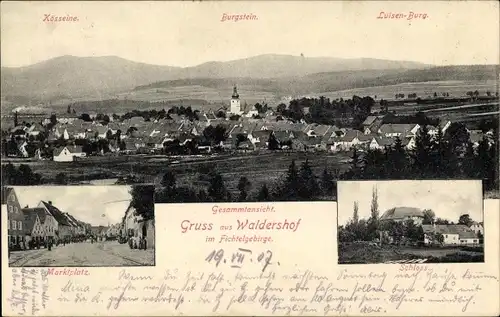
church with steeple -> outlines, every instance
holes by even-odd
[[[232,114],[241,115],[243,112],[241,108],[241,102],[239,98],[239,95],[237,91],[237,87],[235,86],[234,85],[232,97],[230,103],[230,113]]]

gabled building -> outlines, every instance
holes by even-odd
[[[30,241],[34,241],[38,243],[45,242],[46,238],[45,228],[43,224],[43,219],[45,219],[45,210],[42,208],[24,208],[22,211],[24,215],[25,219],[24,224],[25,238],[27,245]]]
[[[388,210],[384,212],[380,218],[381,223],[382,222],[388,221],[401,222],[412,220],[417,226],[421,225],[424,219],[424,214],[422,210],[418,208],[410,207],[396,207]]]
[[[57,240],[63,240],[68,239],[72,236],[71,231],[72,231],[72,227],[63,212],[53,205],[51,201],[45,202],[46,201],[41,201],[38,206],[39,207],[45,209],[47,213],[52,216],[45,220],[45,226],[47,234],[53,237]],[[49,233],[53,230],[50,229],[53,229],[54,233]]]
[[[67,145],[69,146],[65,146],[54,149],[53,156],[53,160],[59,162],[69,162],[73,161],[77,158],[82,158],[86,156],[86,154],[83,150],[81,146],[71,145]]]
[[[443,236],[443,245],[474,245],[479,243],[479,239],[474,231],[465,225],[438,225],[435,224],[431,225],[421,225],[424,232],[424,243],[429,244],[436,242],[436,236],[439,234]]]
[[[23,226],[24,219],[24,215],[21,209],[21,205],[15,192],[14,188],[6,188],[7,193],[6,194],[7,220],[8,238],[8,242],[9,248],[21,248],[25,240],[25,232]]]

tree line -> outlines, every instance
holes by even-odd
[[[476,148],[470,141],[468,133],[463,126],[456,125],[448,130],[445,136],[440,128],[434,137],[430,135],[427,126],[422,126],[417,133],[413,150],[407,149],[400,138],[396,138],[394,145],[388,146],[383,150],[374,150],[370,149],[365,152],[360,152],[354,148],[351,158],[350,170],[342,175],[342,179],[479,179],[483,181],[483,191],[498,190],[498,171],[499,167],[498,146],[498,140],[484,136]]]
[[[204,188],[196,188],[178,184],[177,179],[177,175],[172,171],[168,171],[162,176],[161,185],[156,191],[155,196],[155,202],[162,203],[201,202],[225,202],[264,201],[308,201],[320,199],[325,196],[330,198],[336,195],[336,175],[325,168],[320,176],[315,175],[308,160],[304,160],[299,167],[293,159],[286,172],[280,179],[271,184],[264,183],[259,186],[254,186],[248,178],[243,175],[239,180],[237,186],[238,192],[235,194],[230,192],[221,174],[215,171],[211,170],[207,173],[207,181],[208,185]]]

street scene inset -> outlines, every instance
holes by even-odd
[[[154,187],[149,185],[134,185],[132,186],[34,186],[8,187],[2,194],[2,219],[8,220],[7,228],[8,234],[9,266],[13,267],[86,266],[153,266],[155,261]]]

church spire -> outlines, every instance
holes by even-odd
[[[238,95],[236,84],[233,89],[233,90],[232,98],[234,99],[238,99],[239,97],[239,93]]]

